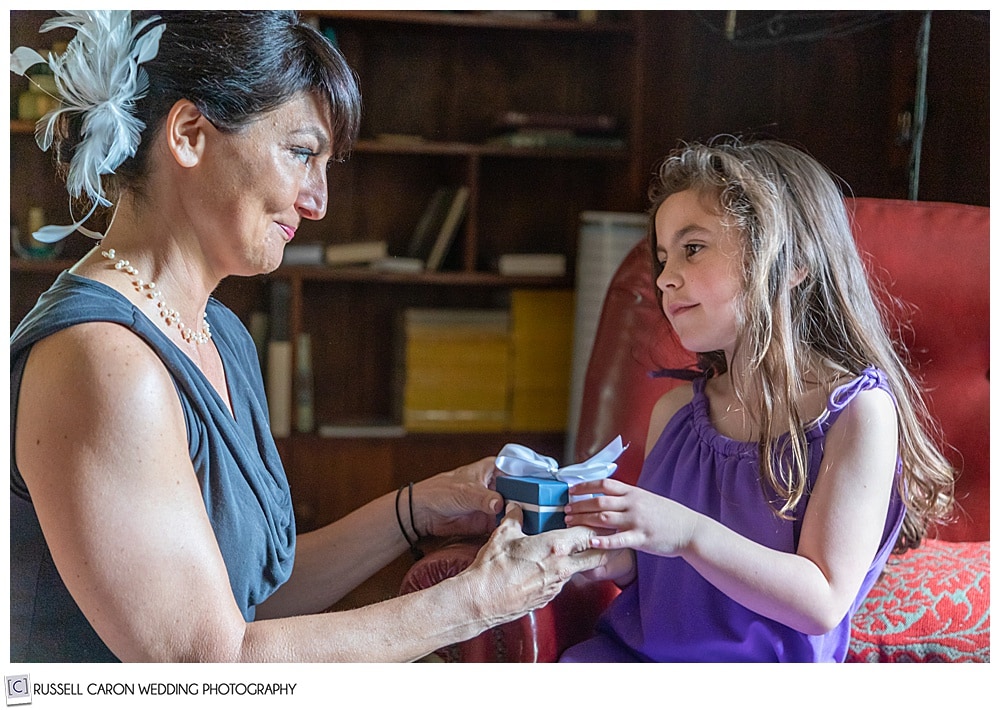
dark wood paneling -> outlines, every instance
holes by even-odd
[[[726,12],[643,12],[650,39],[645,49],[644,164],[651,167],[681,140],[707,139],[720,134],[757,134],[789,141],[806,149],[841,178],[859,196],[907,198],[911,144],[898,138],[898,116],[914,106],[920,12],[870,13],[879,22],[863,30],[841,36],[769,44],[728,39],[720,30],[725,26]],[[988,97],[989,57],[989,25],[986,13],[932,12],[927,90],[928,116],[922,151],[919,198],[988,205],[989,165]],[[737,28],[749,28],[775,13],[737,12]],[[859,13],[836,13],[821,28],[829,34]],[[790,23],[784,26],[787,34],[797,29]]]

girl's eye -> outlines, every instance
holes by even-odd
[[[695,255],[703,249],[704,245],[698,244],[686,244],[684,248],[686,256],[690,257]]]

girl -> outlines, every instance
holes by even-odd
[[[854,243],[842,195],[830,175],[812,157],[781,143],[728,141],[684,147],[665,159],[653,190],[651,244],[662,309],[685,347],[698,354],[703,374],[664,395],[652,410],[643,471],[636,488],[611,479],[577,486],[573,494],[604,494],[567,506],[567,524],[609,529],[591,545],[615,554],[588,577],[614,580],[624,590],[602,617],[595,637],[566,651],[564,661],[843,661],[848,648],[851,616],[874,584],[891,550],[917,546],[931,523],[946,519],[952,503],[953,470],[934,445],[925,405],[886,331]]]

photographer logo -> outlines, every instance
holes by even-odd
[[[5,681],[6,703],[8,706],[29,704],[32,702],[29,675],[21,675],[5,676]]]

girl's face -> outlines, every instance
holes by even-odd
[[[224,273],[247,275],[270,272],[280,264],[284,247],[293,238],[302,219],[320,220],[325,215],[328,197],[327,166],[332,154],[330,124],[319,101],[312,94],[303,94],[288,103],[265,115],[236,133],[214,132],[208,142],[205,180],[200,183],[205,194],[199,197],[205,205],[200,222],[209,228],[201,242],[215,247],[214,259]]]
[[[743,289],[743,238],[738,230],[724,224],[711,199],[692,189],[670,195],[658,208],[655,217],[657,260],[662,268],[655,282],[662,293],[662,308],[685,348],[694,352],[725,351],[729,360],[732,356],[737,336],[737,304]]]

